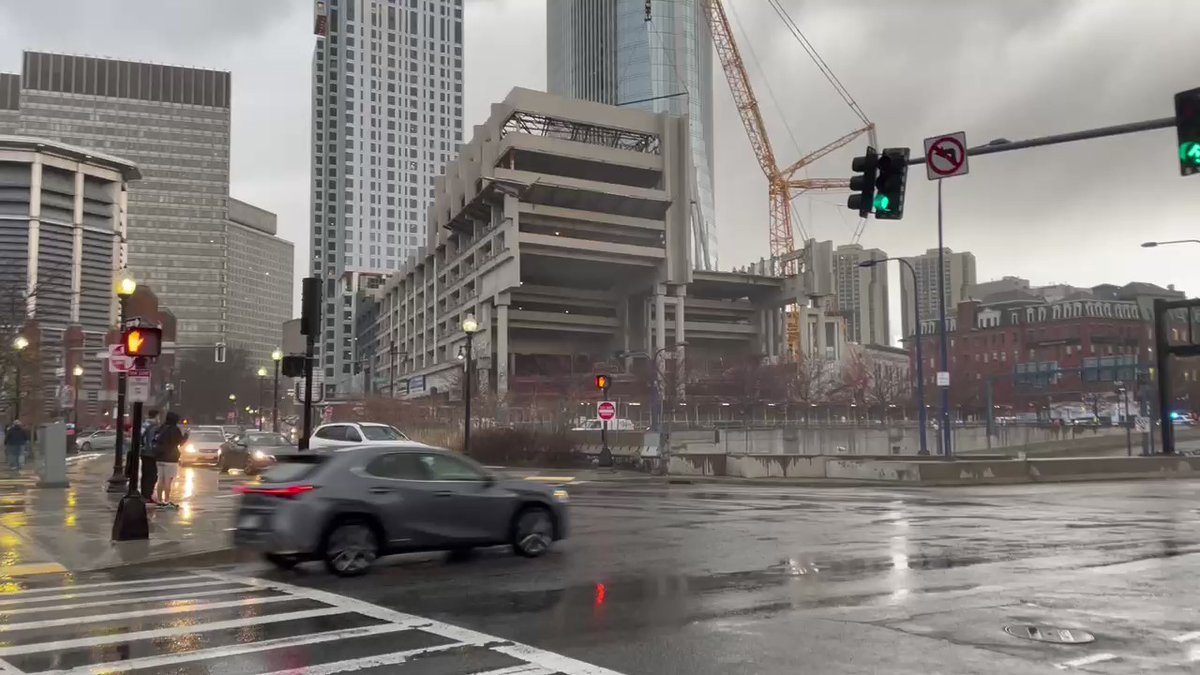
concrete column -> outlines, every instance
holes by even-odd
[[[73,241],[71,279],[70,319],[71,323],[77,323],[79,319],[83,238],[83,213],[85,178],[82,171],[77,171],[75,175],[75,191],[73,203]]]
[[[666,347],[665,314],[665,289],[660,285],[655,287],[654,296],[654,349],[657,351]]]
[[[508,391],[509,367],[508,317],[509,305],[509,299],[503,299],[496,302],[496,363],[497,377],[496,388],[498,397],[503,399]]]
[[[38,269],[40,234],[40,216],[43,167],[40,155],[36,155],[31,167],[31,178],[29,216],[29,228],[27,244],[28,257],[27,264],[26,316],[31,317],[35,314],[37,300],[36,291],[39,274]]]
[[[478,318],[480,325],[484,327],[484,331],[482,344],[477,344],[478,349],[475,365],[475,379],[477,383],[477,392],[481,394],[485,392],[490,392],[490,365],[495,342],[492,326],[492,304],[485,302],[480,302],[478,306]],[[478,355],[485,357],[481,360]]]

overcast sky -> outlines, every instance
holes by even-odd
[[[782,0],[794,19],[878,128],[881,145],[920,148],[924,137],[963,129],[972,145],[1002,136],[1012,140],[1170,115],[1174,92],[1200,86],[1200,50],[1195,48],[1200,2],[1188,0]],[[1145,239],[1197,238],[1200,177],[1179,177],[1173,129],[1109,139],[974,158],[969,176],[949,179],[943,187],[947,246],[976,253],[980,281],[1007,275],[1079,285],[1140,280],[1200,290],[1200,245],[1149,250],[1137,247]],[[296,242],[298,275],[307,267],[312,2],[307,0],[0,0],[0,71],[18,72],[22,49],[58,51],[230,70],[233,74],[232,194],[280,214],[280,234]],[[750,35],[755,52],[743,48],[780,161],[787,163],[854,128],[856,120],[763,0],[727,0],[742,40]],[[545,87],[545,0],[467,0],[465,21],[466,129],[487,117],[488,106],[514,86]],[[715,92],[717,215],[723,268],[766,255],[766,188],[719,70]],[[868,223],[861,242],[896,255],[911,255],[936,246],[936,192],[921,168],[911,170],[904,220]],[[851,238],[858,217],[844,207],[844,194],[798,197],[796,206],[810,236],[844,242]],[[810,176],[846,177],[851,157],[866,144],[861,141],[813,166]]]

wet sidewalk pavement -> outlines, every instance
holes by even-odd
[[[240,476],[221,476],[211,469],[181,468],[174,492],[179,507],[176,511],[149,507],[150,537],[149,541],[111,542],[111,531],[120,494],[107,493],[107,480],[111,473],[111,456],[80,457],[68,467],[69,488],[39,488],[36,474],[24,470],[19,476],[6,469],[0,472],[0,579],[56,572],[81,572],[163,560],[229,549],[229,533],[235,505],[233,487],[246,479]]]

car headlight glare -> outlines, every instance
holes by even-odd
[[[266,459],[266,455],[263,451],[259,450],[254,450],[252,453],[252,457],[257,460],[262,460]]]
[[[184,447],[184,452],[189,454],[193,454],[197,452],[195,446],[189,443]]]
[[[569,494],[565,489],[559,488],[553,491],[553,498],[561,502],[565,502],[569,500]]]

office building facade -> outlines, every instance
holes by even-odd
[[[939,257],[937,249],[929,249],[926,253],[906,259],[915,268],[918,286],[913,286],[911,276],[906,272],[900,276],[902,292],[902,318],[903,334],[906,339],[912,335],[915,328],[913,324],[913,302],[917,304],[922,322],[937,319],[939,313],[938,286]],[[956,253],[946,247],[945,252],[944,275],[945,305],[948,318],[953,315],[959,302],[970,297],[971,289],[976,286],[976,257],[970,252]]]
[[[833,257],[835,309],[846,319],[847,341],[867,345],[888,345],[890,340],[888,308],[889,303],[887,266],[883,264],[865,268],[858,265],[861,261],[884,259],[888,255],[880,249],[865,249],[859,244],[848,244],[835,248]]]
[[[697,269],[716,270],[718,265],[718,247],[715,217],[713,136],[713,49],[710,32],[697,0],[652,0],[647,21],[647,3],[642,0],[550,0],[547,4],[547,86],[550,93],[608,104],[688,116],[693,201],[690,207],[692,256]]]
[[[8,408],[18,398],[27,403],[21,414],[27,422],[47,419],[47,415],[73,409],[76,403],[94,413],[99,406],[103,363],[87,356],[103,349],[106,335],[116,321],[117,307],[112,288],[113,276],[124,258],[129,184],[141,177],[136,166],[126,160],[92,150],[30,137],[0,135],[0,262],[0,339],[4,339],[5,366],[0,377],[0,406],[4,419],[9,419]],[[19,335],[28,343],[19,355],[9,351]],[[22,376],[16,379],[11,359],[21,359]],[[85,369],[80,377],[68,376],[78,364]],[[75,399],[72,389],[75,385],[87,393]]]
[[[275,214],[233,198],[229,199],[227,231],[229,246],[228,301],[229,331],[227,337],[230,346],[247,350],[252,364],[269,365],[269,354],[281,345],[282,337],[281,327],[283,322],[291,318],[294,292],[294,256],[293,243],[276,237],[277,219]]]
[[[317,373],[329,397],[354,392],[357,371],[354,320],[358,290],[376,285],[384,275],[400,268],[427,240],[427,213],[434,195],[433,181],[456,156],[461,139],[463,95],[463,0],[424,0],[407,4],[382,0],[316,0],[315,5],[312,99],[313,132],[311,274],[325,279],[324,330],[317,342],[318,360]]]

